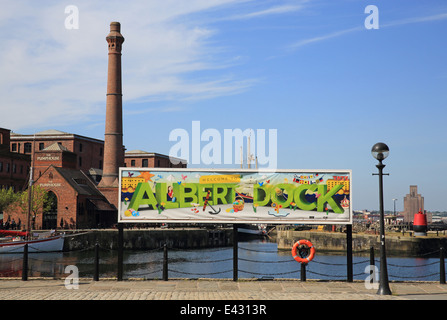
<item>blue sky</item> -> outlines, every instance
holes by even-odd
[[[306,0],[254,0],[88,1],[75,1],[68,3],[57,1],[4,1],[0,12],[1,42],[0,126],[21,133],[33,133],[48,129],[55,129],[100,139],[104,139],[104,125],[107,60],[107,45],[105,39],[111,21],[119,21],[124,39],[122,60],[123,72],[124,144],[128,150],[138,149],[167,154],[175,142],[169,141],[169,133],[178,127],[191,133],[192,121],[200,121],[201,129],[214,128],[223,135],[224,129],[277,129],[278,167],[282,169],[352,169],[353,207],[357,209],[378,209],[378,178],[370,174],[377,171],[369,149],[377,142],[386,142],[390,148],[390,155],[385,161],[388,176],[384,178],[385,210],[393,210],[393,198],[397,198],[397,211],[403,210],[403,198],[413,183],[424,197],[426,210],[447,210],[444,186],[447,175],[447,131],[445,127],[447,96],[447,66],[446,59],[447,3],[443,0],[416,1]],[[65,29],[65,7],[70,4],[79,8],[79,29]],[[369,14],[364,11],[367,5],[378,6],[379,29],[366,29],[364,23]]]

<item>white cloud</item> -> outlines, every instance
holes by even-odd
[[[75,1],[79,11],[79,30],[67,30],[64,23],[66,16],[64,3],[45,6],[31,1],[6,4],[0,14],[0,26],[13,32],[1,32],[0,39],[3,48],[0,52],[0,69],[3,75],[0,79],[0,126],[17,130],[29,127],[63,125],[79,121],[85,121],[93,115],[103,113],[105,106],[107,67],[107,44],[105,38],[109,31],[109,22],[120,21],[122,34],[125,38],[122,60],[123,70],[123,92],[125,101],[160,100],[178,99],[182,100],[207,98],[237,93],[249,87],[254,82],[249,79],[230,78],[223,74],[225,68],[235,62],[223,59],[219,47],[209,43],[218,31],[201,24],[194,17],[207,11],[234,6],[241,2],[236,0],[142,1],[123,2],[116,1]],[[220,71],[203,80],[191,80],[189,75],[197,71]]]
[[[78,0],[74,3],[79,9],[79,30],[65,30],[65,6],[71,3],[45,5],[29,0],[20,2],[12,1],[1,5],[0,20],[2,49],[0,53],[0,126],[14,129],[62,126],[78,122],[87,122],[104,112],[107,70],[107,45],[105,40],[111,21],[120,21],[125,39],[122,59],[124,104],[128,106],[129,102],[160,101],[190,101],[240,93],[257,83],[258,79],[248,79],[230,73],[229,67],[245,64],[245,59],[237,59],[241,52],[232,52],[215,41],[222,31],[213,22],[224,20],[251,19],[280,15],[301,10],[306,1],[285,1],[275,6],[269,6],[270,2],[263,2],[247,0],[173,0],[97,1]],[[292,49],[338,37],[363,28],[352,28],[298,41],[291,45]],[[447,19],[446,13],[404,20],[389,24],[394,25]]]

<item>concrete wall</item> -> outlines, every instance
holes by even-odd
[[[322,232],[284,230],[283,230],[277,230],[277,242],[279,250],[290,250],[295,242],[301,239],[305,239],[311,241],[317,251],[340,252],[346,252],[346,233]],[[386,236],[386,252],[392,254],[418,255],[438,251],[441,245],[447,249],[447,238],[443,237],[414,237]],[[352,246],[353,252],[367,252],[371,246],[380,251],[379,235],[353,234],[352,239]]]

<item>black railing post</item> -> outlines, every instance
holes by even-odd
[[[123,245],[124,241],[123,228],[123,224],[119,223],[118,224],[118,260],[117,262],[118,266],[117,277],[117,281],[122,281],[123,279]]]
[[[445,276],[445,267],[444,252],[444,248],[442,247],[440,247],[440,284],[444,284],[446,283]]]
[[[237,224],[233,224],[233,281],[238,281],[238,228]]]
[[[372,245],[370,248],[370,282],[372,285],[375,281],[375,276],[376,278],[374,267],[375,267],[375,263],[374,248]]]
[[[27,281],[28,279],[28,246],[27,242],[24,246],[23,256],[22,273],[22,281]]]
[[[306,268],[307,264],[305,263],[300,263],[301,267],[300,275],[301,277],[301,281],[305,282],[306,280]]]
[[[164,281],[168,281],[168,253],[167,244],[165,243],[163,247],[164,252],[163,255],[163,279]]]
[[[99,245],[97,242],[95,245],[95,259],[94,272],[94,276],[93,280],[95,281],[99,281]]]

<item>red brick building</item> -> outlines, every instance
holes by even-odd
[[[0,188],[13,188],[14,191],[20,191],[26,189],[28,180],[28,176],[31,158],[30,155],[19,154],[10,151],[10,130],[4,128],[0,128]]]
[[[96,184],[101,178],[104,153],[104,141],[56,130],[47,130],[30,135],[12,134],[9,142],[13,155],[26,157],[32,160],[34,185],[39,185],[47,191],[54,200],[54,205],[49,212],[32,217],[32,226],[36,229],[53,229],[58,228],[71,229],[104,227],[113,225],[116,220],[116,208],[110,205],[104,196],[97,188]],[[24,213],[10,210],[5,218],[17,221]],[[28,168],[31,163],[28,159]]]
[[[57,200],[51,211],[35,218],[35,228],[50,229],[60,228],[67,229],[78,229],[104,227],[112,226],[116,221],[116,209],[108,203],[104,196],[97,188],[95,183],[81,170],[67,168],[63,168],[50,165],[35,182],[35,185],[40,185]]]
[[[11,145],[15,145],[15,151],[30,152],[29,156],[12,152],[15,156],[28,157],[28,167],[30,163],[29,159],[33,158],[33,167],[34,185],[39,185],[48,192],[54,203],[52,207],[48,212],[40,213],[32,217],[32,229],[54,229],[59,228],[68,229],[93,228],[111,226],[116,220],[116,208],[110,205],[101,192],[97,189],[95,181],[88,174],[91,170],[84,171],[80,158],[85,159],[84,163],[96,163],[101,164],[101,157],[97,157],[101,148],[101,141],[53,130],[35,135],[31,141],[22,135],[16,135],[19,139],[11,141]],[[26,214],[17,209],[10,209],[4,218],[11,221],[26,221]],[[68,147],[78,152],[70,151]]]
[[[28,176],[30,164],[32,158],[34,185],[40,185],[48,192],[54,201],[54,205],[49,212],[32,217],[32,228],[37,229],[53,229],[57,228],[68,229],[93,228],[113,226],[117,219],[117,213],[115,207],[98,187],[98,183],[101,179],[104,154],[104,141],[55,130],[48,130],[29,135],[17,134],[12,134],[9,140],[9,130],[2,129],[3,136],[3,150],[8,149],[9,166],[4,159],[4,171],[9,167],[8,178],[15,169],[15,179],[18,190],[24,190],[28,184]],[[139,150],[125,152],[125,166],[130,167],[186,167],[186,163],[183,159],[177,166],[171,163],[169,156],[157,153],[151,153]],[[17,221],[26,221],[24,213],[11,209],[4,218]],[[11,185],[13,182],[0,179],[0,185]],[[3,154],[0,150],[0,159]],[[10,152],[9,148],[15,151]],[[20,176],[19,172],[24,172]],[[2,174],[0,169],[0,178]]]
[[[128,167],[143,167],[141,168],[150,167],[175,168],[186,168],[186,160],[176,159],[178,164],[173,164],[170,160],[169,156],[157,153],[150,153],[145,151],[139,150],[132,150],[134,151],[129,151],[125,153],[125,166]]]
[[[48,165],[41,168],[36,168],[36,162],[45,162],[45,155],[41,152],[49,147],[56,148],[55,143],[61,148],[72,153],[70,157],[77,157],[73,167],[70,163],[71,167],[78,170],[82,170],[87,174],[91,168],[102,170],[103,166],[104,150],[104,141],[75,134],[54,130],[47,130],[33,134],[22,134],[12,133],[10,141],[11,151],[17,153],[31,155],[32,157],[35,169],[33,173],[33,179],[36,180],[46,167],[53,162],[51,159],[46,159]],[[62,166],[62,159],[57,163],[56,166]]]

